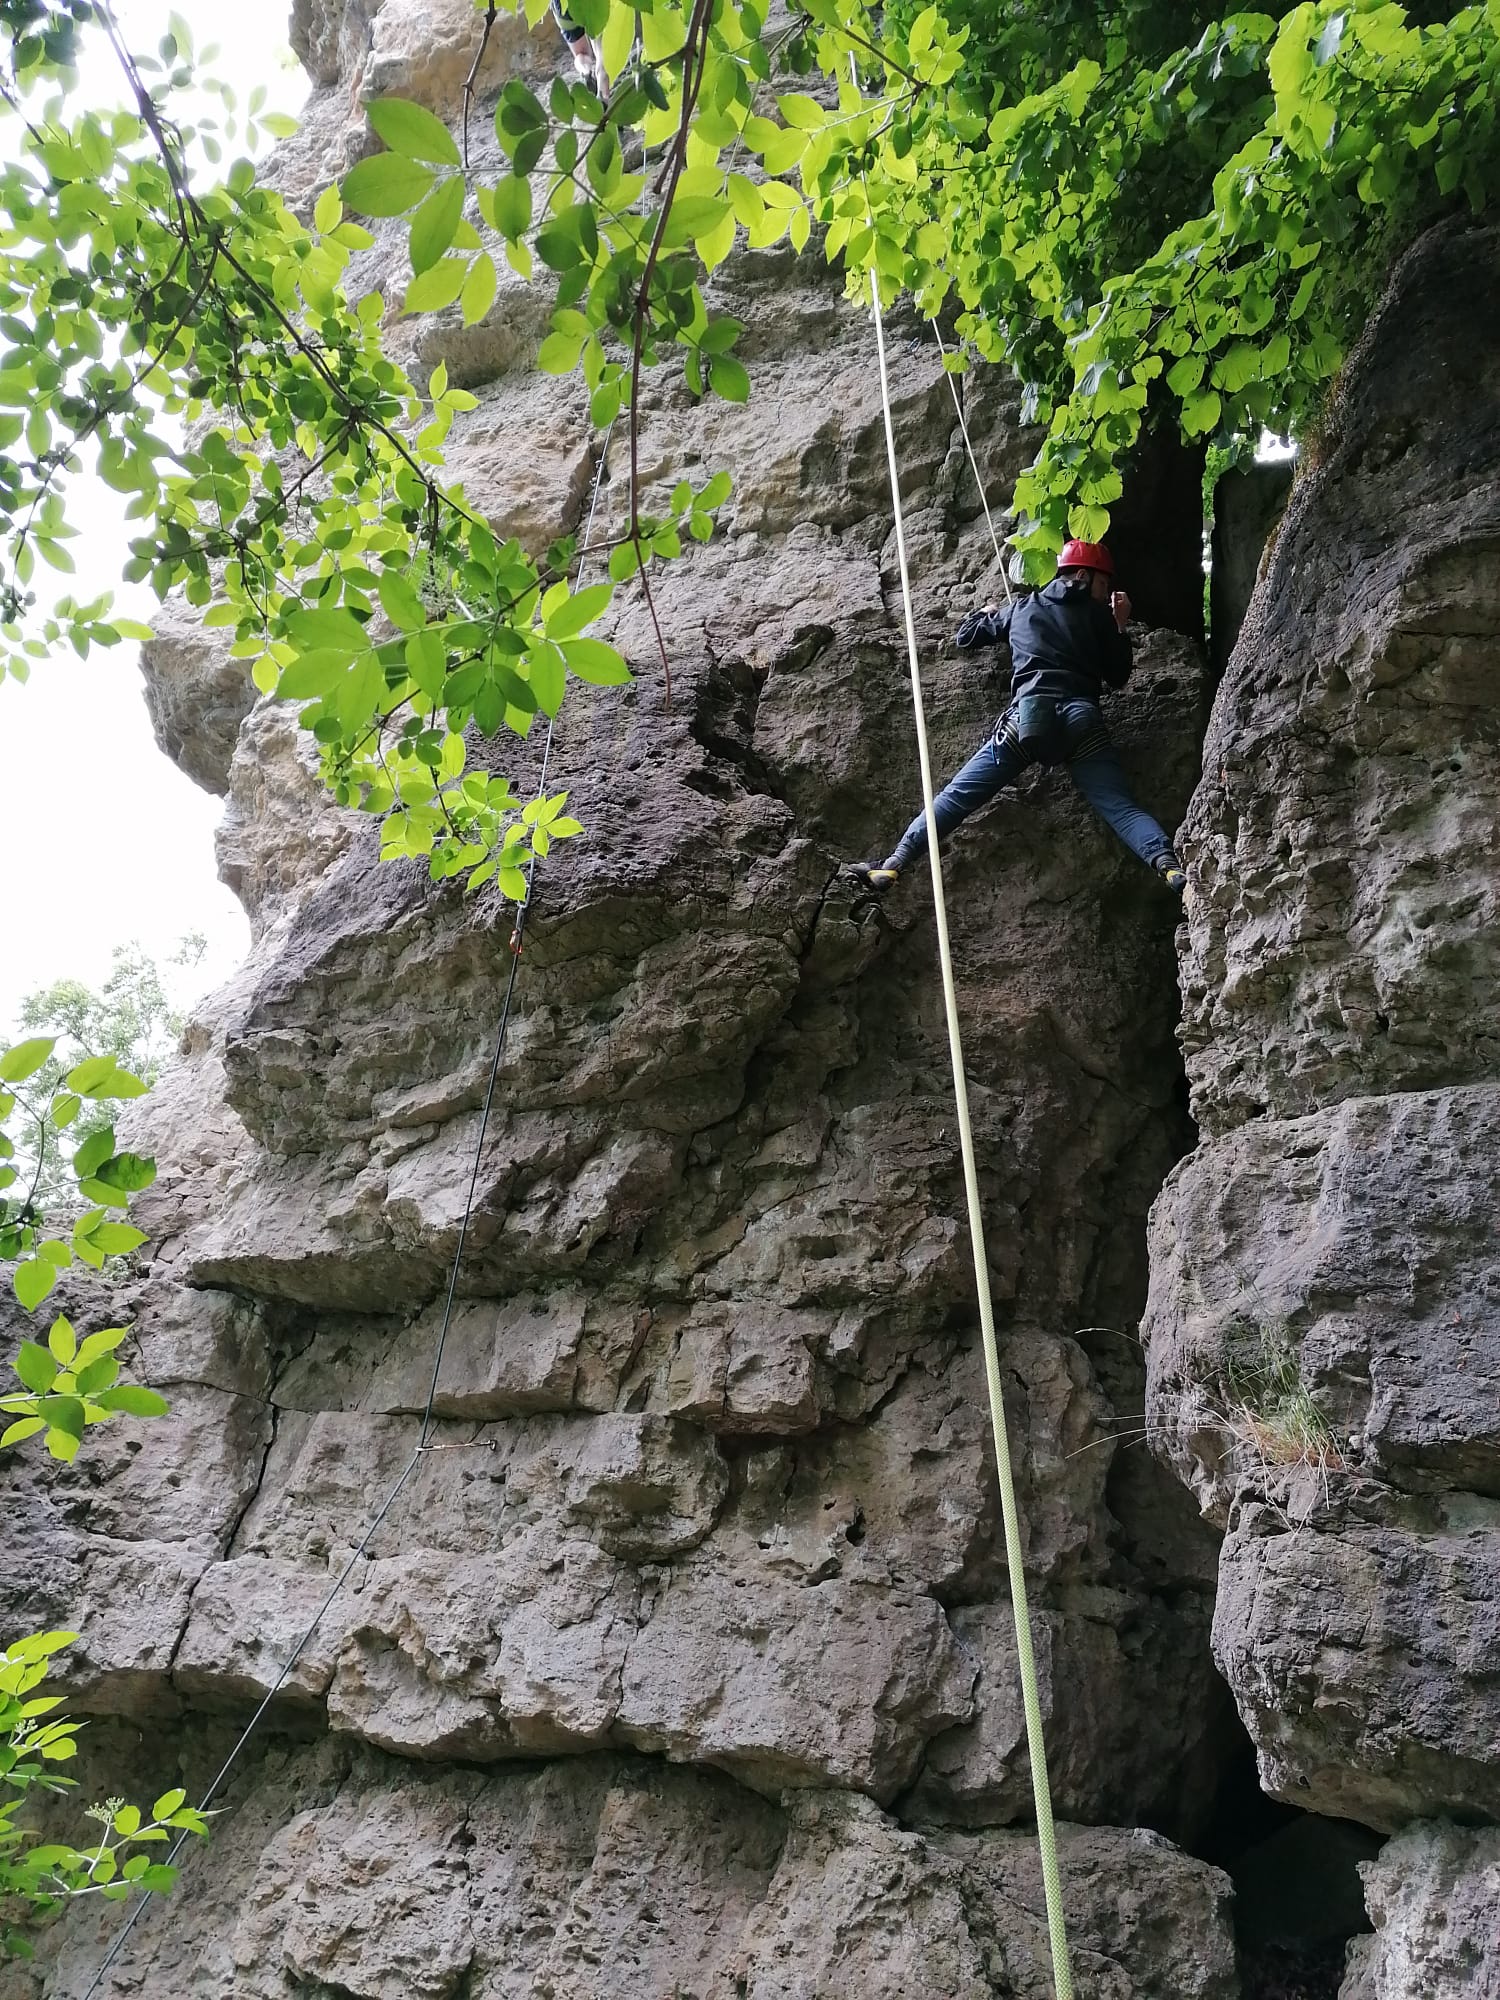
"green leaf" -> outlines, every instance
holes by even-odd
[[[387,569],[382,573],[377,587],[381,604],[392,623],[404,632],[417,632],[426,625],[427,616],[419,595],[398,571]]]
[[[418,208],[411,220],[409,250],[413,272],[418,277],[433,266],[451,246],[461,220],[465,197],[464,183],[460,176],[453,176],[440,184]]]
[[[57,1276],[57,1268],[45,1259],[32,1259],[17,1264],[13,1274],[13,1289],[20,1304],[29,1311],[34,1311],[54,1288]]]
[[[574,592],[555,607],[545,618],[545,631],[549,640],[558,641],[574,637],[606,610],[613,596],[613,587],[608,584],[599,584]]]
[[[50,1630],[40,1634],[30,1634],[10,1644],[7,1650],[11,1656],[30,1661],[36,1661],[48,1658],[76,1641],[79,1635],[75,1632],[60,1630]]]
[[[66,1083],[70,1090],[90,1099],[131,1098],[144,1095],[147,1087],[141,1079],[120,1068],[112,1055],[87,1059],[68,1072]]]
[[[76,1365],[73,1371],[74,1385],[81,1396],[90,1397],[109,1387],[117,1380],[120,1370],[120,1362],[112,1355],[105,1355],[86,1365]]]
[[[723,316],[712,321],[705,330],[700,341],[700,347],[706,354],[724,354],[735,344],[743,330],[743,322],[728,316]]]
[[[813,98],[800,93],[790,93],[778,97],[778,107],[785,122],[792,127],[805,130],[820,130],[829,120],[830,113]]]
[[[349,658],[366,647],[368,641],[364,624],[349,611],[340,607],[295,610],[287,619],[288,633],[294,644],[304,653],[325,650],[337,651]]]
[[[154,1159],[131,1151],[116,1154],[97,1168],[90,1178],[110,1188],[136,1192],[152,1185],[157,1175]]]
[[[1325,25],[1315,45],[1314,60],[1320,67],[1332,61],[1339,51],[1349,19],[1348,10],[1332,15]]]
[[[529,685],[536,702],[548,716],[556,716],[565,694],[566,678],[563,656],[557,646],[547,642],[538,642],[528,657]]]
[[[285,700],[320,699],[326,697],[342,682],[353,662],[344,653],[319,650],[304,654],[281,671],[276,692]]]
[[[49,1391],[59,1371],[58,1363],[47,1349],[35,1342],[26,1341],[21,1344],[13,1364],[15,1372],[27,1389],[37,1394],[44,1394]]]
[[[65,1316],[59,1315],[49,1332],[47,1343],[49,1352],[60,1367],[67,1368],[74,1360],[78,1347],[77,1337],[71,1324]]]
[[[1190,437],[1203,435],[1214,430],[1219,421],[1222,407],[1221,398],[1215,390],[1207,389],[1190,394],[1184,401],[1182,419],[1183,432]]]
[[[1169,387],[1180,396],[1186,396],[1199,386],[1206,371],[1206,361],[1204,355],[1191,353],[1184,356],[1167,371],[1166,380]]]
[[[715,393],[726,400],[742,404],[747,402],[750,394],[750,378],[745,367],[731,356],[715,356],[709,367],[709,382]]]
[[[430,628],[416,634],[404,648],[404,657],[412,680],[434,702],[442,700],[447,672],[447,660],[441,637]]]
[[[678,195],[673,204],[663,237],[663,248],[677,247],[707,235],[720,225],[730,211],[729,204],[720,197],[704,195]]]
[[[584,334],[568,331],[553,331],[542,341],[538,356],[538,366],[543,372],[555,375],[566,375],[576,367],[583,346]]]
[[[154,1391],[139,1385],[126,1384],[100,1392],[94,1400],[102,1407],[112,1412],[143,1418],[160,1416],[168,1413],[170,1407],[166,1400]]]
[[[442,310],[454,303],[462,291],[468,272],[467,261],[461,257],[446,257],[420,274],[408,287],[403,300],[403,310],[408,313]]]
[[[473,260],[460,295],[460,303],[465,326],[473,325],[484,319],[494,302],[498,288],[498,277],[493,258],[486,252]]]
[[[74,1367],[88,1365],[100,1357],[112,1353],[130,1330],[124,1326],[99,1330],[86,1336],[79,1348]]]
[[[633,679],[629,668],[617,650],[601,641],[584,638],[577,638],[562,642],[560,649],[568,667],[578,678],[590,684],[602,686],[624,685]]]
[[[115,1150],[115,1134],[112,1127],[105,1126],[92,1133],[77,1148],[73,1157],[74,1174],[80,1179],[88,1178],[100,1164],[111,1158]],[[75,1239],[79,1232],[75,1225]]]
[[[482,191],[479,198],[481,211],[497,233],[512,241],[519,239],[530,228],[532,217],[532,197],[529,179],[513,174],[499,181],[492,190]]]
[[[24,1417],[13,1423],[0,1434],[0,1448],[20,1442],[46,1429],[45,1419],[38,1417]]]
[[[86,1422],[84,1406],[80,1398],[69,1395],[48,1395],[41,1401],[40,1412],[45,1418],[52,1432],[59,1431],[76,1440],[82,1437]]]
[[[319,197],[314,209],[313,226],[318,235],[326,235],[338,226],[342,220],[343,208],[337,185],[329,185]]]
[[[145,1232],[128,1223],[104,1221],[91,1232],[90,1240],[94,1246],[106,1255],[124,1255],[134,1250],[147,1240]]]
[[[397,97],[377,99],[365,108],[372,127],[391,151],[408,159],[458,167],[462,164],[459,149],[447,127],[433,113],[417,103]]]
[[[51,1055],[56,1045],[56,1038],[32,1038],[10,1047],[0,1058],[0,1081],[11,1083],[24,1081],[38,1071]]]
[[[378,219],[406,214],[427,196],[436,178],[431,170],[393,152],[374,155],[360,162],[344,177],[341,194],[347,206]]]

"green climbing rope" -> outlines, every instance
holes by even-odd
[[[877,279],[872,272],[871,285],[889,473],[945,1007],[996,1464],[1045,1897],[1055,2000],[1074,2000],[1045,1748],[1039,1688],[1033,1648],[1016,1493],[1010,1455],[978,1178],[934,806],[934,789],[909,577],[881,303]],[[999,558],[999,546],[986,499],[985,509]]]

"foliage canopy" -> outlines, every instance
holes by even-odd
[[[153,56],[132,54],[97,0],[0,0],[11,58],[2,96],[21,122],[21,155],[0,173],[0,604],[12,674],[62,639],[81,650],[138,633],[100,598],[33,604],[37,566],[71,571],[68,479],[86,448],[140,526],[127,574],[185,597],[232,637],[261,689],[301,703],[335,796],[382,819],[382,851],[521,897],[529,858],[578,830],[561,797],[525,799],[472,743],[556,715],[570,678],[618,685],[630,670],[591,630],[614,589],[712,533],[729,474],[643,493],[639,449],[641,373],[675,352],[693,394],[749,395],[736,320],[712,309],[711,276],[738,242],[812,249],[956,326],[961,354],[1014,367],[1045,440],[1014,494],[1014,540],[1028,574],[1044,576],[1066,534],[1103,535],[1126,455],[1145,423],[1169,421],[1210,442],[1306,426],[1397,241],[1446,200],[1484,204],[1495,180],[1500,4],[1410,12],[1391,0],[1315,0],[1255,13],[1147,0],[1033,0],[1029,6],[804,0],[772,23],[763,0],[573,0],[615,80],[608,102],[560,77],[543,96],[513,76],[493,109],[504,170],[470,168],[471,101],[456,132],[420,103],[390,97],[369,107],[381,143],[300,221],[242,158],[208,188],[196,163],[235,139],[234,117],[184,117],[179,100],[196,75],[190,31],[179,20]],[[595,424],[630,429],[630,514],[603,581],[578,589],[571,537],[538,560],[492,532],[443,473],[448,428],[475,400],[438,370],[414,385],[384,352],[381,327],[398,302],[359,292],[351,260],[373,240],[354,216],[405,219],[412,274],[399,308],[481,320],[516,279],[550,283],[556,307],[540,366],[583,376]],[[77,103],[68,63],[82,34],[110,43],[127,108]],[[546,0],[475,0],[487,36],[498,12],[518,11],[545,33]]]

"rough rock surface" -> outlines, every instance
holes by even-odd
[[[1352,1950],[1340,2000],[1404,2000],[1419,1994],[1423,2000],[1498,2000],[1500,1986],[1500,1832],[1437,1824],[1415,1824],[1387,1844],[1379,1858],[1363,1865],[1368,1906],[1376,1927],[1373,1938],[1358,1940]]]
[[[470,1174],[509,940],[505,908],[377,863],[372,828],[320,801],[286,713],[262,699],[202,770],[229,789],[220,857],[256,924],[251,960],[202,1014],[134,1136],[163,1166],[139,1211],[154,1240],[130,1299],[75,1298],[79,1324],[131,1310],[142,1370],[174,1403],[148,1434],[120,1426],[64,1472],[28,1459],[15,1474],[11,1622],[79,1629],[66,1669],[80,1710],[189,1731],[246,1716],[277,1675],[405,1467],[411,1474],[290,1674],[191,1894],[152,1914],[106,1991],[210,1995],[654,1996],[1043,1995],[1038,1881],[1023,1821],[1030,1810],[939,994],[922,885],[860,922],[838,862],[890,839],[917,803],[882,430],[869,333],[825,272],[776,251],[735,259],[716,282],[746,324],[753,402],[699,408],[665,379],[650,386],[644,453],[653,486],[722,462],[738,477],[722,533],[658,584],[674,679],[667,702],[639,602],[625,593],[616,628],[637,683],[569,700],[550,766],[588,830],[542,876],[425,1452],[412,1463]],[[1170,1473],[1116,1439],[1139,1428],[1146,1211],[1189,1136],[1175,1085],[1173,903],[1054,775],[1038,772],[963,834],[949,869],[956,949],[1058,1808],[1088,1993],[1234,2000],[1225,1880],[1160,1837],[1191,1838],[1211,1810],[1228,1714],[1207,1647],[1216,1538]],[[472,502],[539,542],[581,519],[595,462],[575,384],[536,381],[537,299],[516,284],[468,335],[439,317],[401,335],[481,397],[454,444]],[[896,326],[895,394],[936,761],[951,768],[990,727],[1001,676],[946,646],[959,613],[988,588],[987,538],[936,354]],[[297,43],[321,87],[281,177],[300,200],[368,144],[359,94],[401,88],[450,112],[477,43],[469,0],[298,8]],[[1196,777],[1204,674],[1193,642],[1155,630],[1114,721],[1144,799],[1172,826]],[[997,489],[1028,455],[1011,387],[991,375],[967,384],[976,442]],[[63,1996],[101,1933],[75,1915],[57,1977],[15,1989]],[[537,54],[507,25],[483,81],[555,57],[545,22]],[[388,236],[360,274],[393,296],[401,259]],[[524,783],[540,759],[536,742],[496,748]],[[602,482],[601,524],[619,516],[619,448]]]
[[[147,706],[158,745],[195,783],[220,796],[229,789],[230,768],[240,728],[256,699],[247,662],[230,658],[231,634],[219,633],[216,640],[204,631],[196,613],[174,599],[159,609],[153,620],[154,636],[143,652],[141,662]]]
[[[1184,841],[1197,884],[1184,954],[1184,1044],[1202,1144],[1174,1173],[1152,1219],[1148,1415],[1157,1448],[1226,1531],[1215,1616],[1214,1651],[1257,1747],[1264,1786],[1282,1798],[1389,1832],[1415,1821],[1500,1819],[1500,1435],[1496,1422],[1500,1059],[1493,1008],[1500,845],[1500,730],[1494,699],[1500,642],[1500,231],[1450,222],[1413,246],[1349,364],[1314,459],[1299,475],[1214,710]],[[1414,1829],[1394,1843],[1367,1876],[1378,1932],[1349,1995],[1491,1993],[1500,1908],[1490,1838]]]
[[[417,1770],[377,1751],[334,1741],[258,1751],[179,1904],[150,1908],[120,1962],[118,1989],[270,2000],[337,1994],[359,2000],[614,2000],[868,2000],[1047,2000],[1052,1993],[1041,1888],[1032,1839],[1023,1831],[912,1833],[859,1796],[827,1791],[775,1805],[715,1773],[614,1755],[484,1769]],[[1227,1915],[1228,1880],[1145,1831],[1060,1827],[1079,1989],[1100,2000],[1237,2000]],[[69,1932],[57,1964],[56,1991],[81,1991],[112,1927],[112,1914]]]

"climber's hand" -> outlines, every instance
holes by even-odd
[[[1123,591],[1115,591],[1111,593],[1110,604],[1118,629],[1123,632],[1129,622],[1132,612],[1132,603],[1127,593]]]

